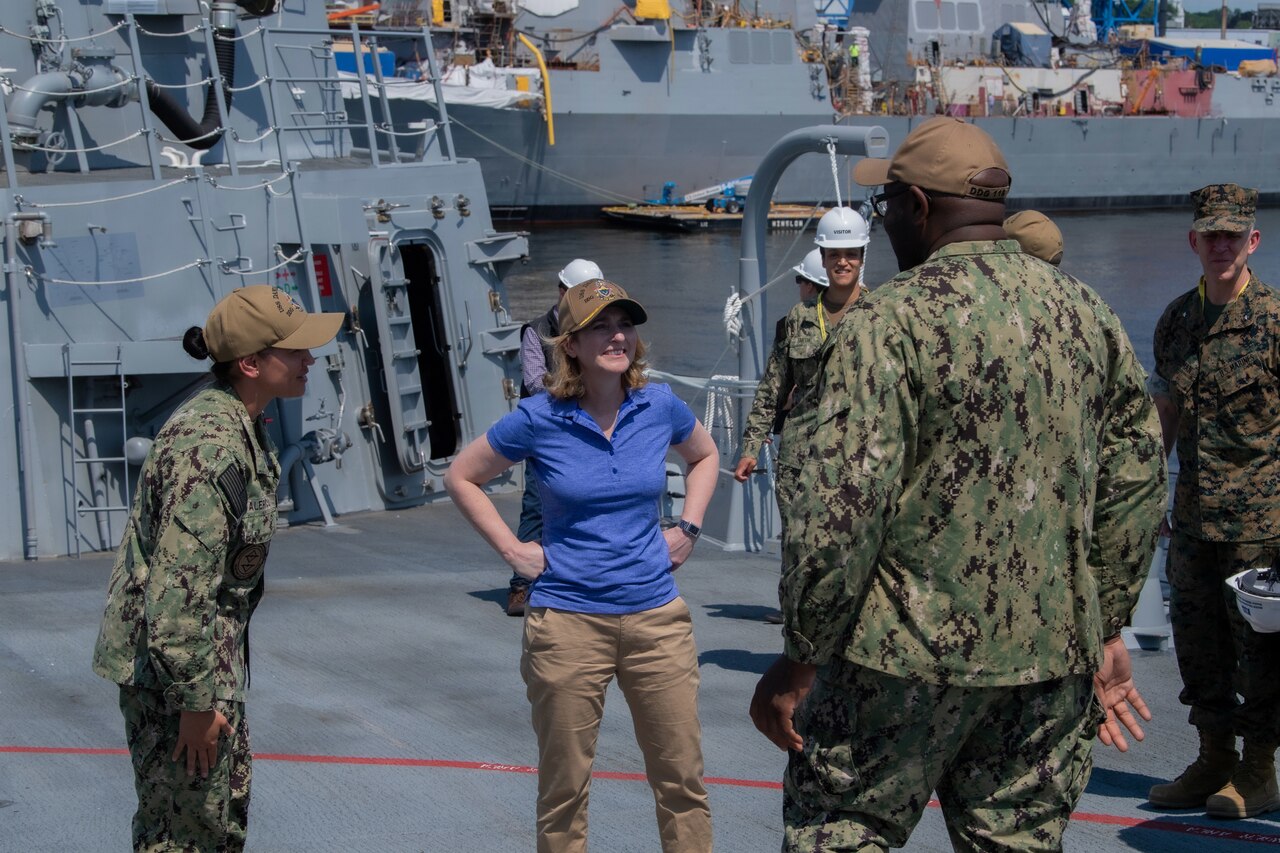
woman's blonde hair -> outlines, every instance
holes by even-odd
[[[546,342],[552,347],[552,363],[550,369],[543,379],[543,383],[551,396],[557,399],[564,400],[581,397],[585,393],[585,389],[578,360],[568,354],[566,348],[575,333],[570,333],[552,338]],[[635,354],[629,367],[622,377],[623,389],[630,390],[641,388],[649,382],[645,372],[648,366],[644,359],[647,349],[643,341],[637,338]]]

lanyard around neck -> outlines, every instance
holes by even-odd
[[[1198,283],[1198,291],[1202,313],[1206,302],[1206,284],[1204,276],[1201,276]],[[1229,304],[1239,299],[1247,289],[1252,279],[1251,275],[1243,287],[1240,290],[1227,304]]]

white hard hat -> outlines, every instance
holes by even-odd
[[[856,248],[868,246],[869,241],[869,228],[866,220],[853,209],[846,207],[837,207],[824,214],[818,223],[815,244],[820,247],[835,248]]]
[[[1269,569],[1250,569],[1232,576],[1226,582],[1235,594],[1238,610],[1255,631],[1261,633],[1273,633],[1280,632],[1280,579]]]
[[[605,278],[600,268],[595,262],[579,258],[573,260],[559,272],[558,277],[561,283],[566,287],[573,287],[585,281]]]
[[[829,287],[829,281],[824,267],[819,249],[814,249],[807,254],[801,263],[793,267],[794,272],[817,286],[824,288]]]

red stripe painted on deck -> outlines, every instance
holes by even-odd
[[[254,753],[254,759],[258,761],[368,766],[440,768],[526,774],[536,774],[536,767],[495,763],[387,757],[372,757],[269,753]],[[1072,816],[1073,821],[1186,834],[1231,841],[1239,841],[1280,846],[1280,834],[1259,833],[1224,827],[1184,823],[1166,818],[1147,819],[1076,811]],[[90,756],[128,756],[127,749],[111,748],[42,747],[31,746],[0,745],[0,754],[71,755]],[[712,785],[779,790],[783,787],[777,782],[726,777],[705,777],[705,783]],[[645,774],[607,771],[595,771],[592,778],[622,781],[645,781]],[[937,801],[930,801],[930,807],[938,807]]]

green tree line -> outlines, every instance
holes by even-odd
[[[1205,12],[1196,12],[1188,11],[1184,12],[1185,27],[1192,29],[1213,29],[1221,27],[1221,10],[1214,10]],[[1227,18],[1227,28],[1232,29],[1251,29],[1253,25],[1254,12],[1250,10],[1228,9]]]

